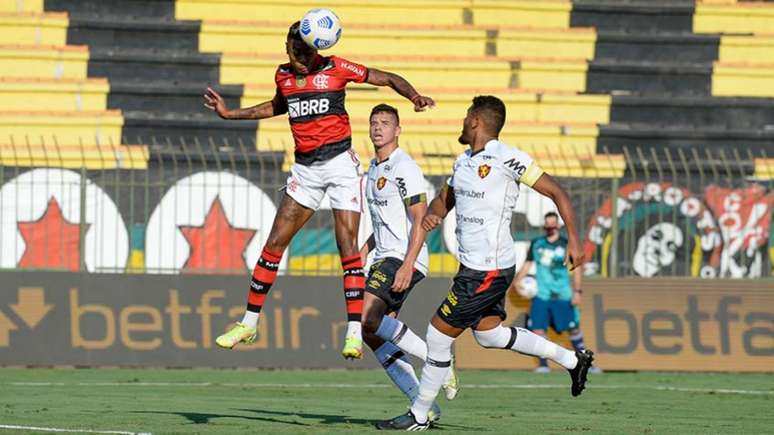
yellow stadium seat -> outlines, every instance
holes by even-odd
[[[95,112],[29,112],[7,111],[0,112],[0,140],[6,142],[36,145],[49,144],[65,144],[94,143],[105,145],[121,143],[121,131],[123,124],[123,118],[120,111],[110,110]]]
[[[514,63],[514,69],[511,87],[518,88],[548,90],[556,90],[581,92],[585,91],[586,83],[587,62],[580,60],[523,59]]]
[[[712,81],[712,95],[717,96],[774,97],[774,64],[765,65],[731,64],[716,63],[713,70]]]
[[[401,26],[397,28],[388,28],[381,26],[358,25],[354,24],[346,28],[346,34],[331,52],[346,57],[356,57],[366,55],[402,56],[408,55],[455,56],[483,56],[487,54],[487,45],[490,41],[487,30],[468,26],[441,27],[415,26]],[[200,32],[200,50],[207,52],[247,52],[261,54],[284,54],[287,24],[274,22],[227,22],[205,21]]]
[[[43,12],[44,6],[44,0],[0,0],[0,12],[5,13],[39,13]]]
[[[106,110],[107,95],[109,91],[109,87],[107,79],[70,80],[7,78],[0,77],[0,110],[13,111],[35,111],[40,110],[63,111],[102,111]]]
[[[0,144],[0,165],[22,167],[48,167],[71,168],[104,169],[147,169],[149,155],[147,146],[143,145],[52,145]]]
[[[0,13],[0,44],[50,45],[53,46],[62,46],[66,44],[66,40],[68,24],[68,15],[63,13],[29,14],[14,14]]]
[[[430,16],[434,24],[465,24],[465,8],[470,4],[470,0],[432,0],[424,1],[402,0],[370,0],[366,2],[359,0],[176,0],[176,18],[199,20],[209,19],[232,20],[255,20],[268,19],[290,23],[299,19],[309,10],[316,7],[330,8],[341,18],[346,33],[347,23],[376,24],[380,25],[397,24],[425,24]]]
[[[774,35],[756,35],[752,36],[722,36],[720,41],[718,61],[724,63],[771,63],[774,50]]]
[[[758,158],[754,160],[754,177],[760,180],[774,180],[774,158]]]
[[[774,29],[774,5],[758,2],[754,3],[725,4],[697,4],[693,19],[694,32],[701,33],[771,33]]]
[[[596,32],[592,29],[552,30],[548,29],[531,29],[527,28],[517,29],[510,29],[506,28],[500,30],[496,40],[497,56],[502,57],[529,58],[538,58],[548,56],[562,58],[580,58],[589,60],[594,58],[596,39]]]
[[[508,25],[532,27],[542,27],[565,28],[569,27],[572,5],[570,1],[554,0],[514,0],[510,1],[490,0],[471,0],[473,17],[473,23],[477,25],[487,25],[504,26]]]
[[[511,82],[511,63],[504,60],[482,58],[465,58],[453,59],[446,57],[420,59],[413,57],[363,57],[352,61],[362,63],[369,67],[398,72],[417,87],[449,87],[453,88],[476,87],[507,88]],[[225,84],[262,83],[272,83],[277,66],[286,61],[276,56],[265,56],[234,53],[224,53],[221,62],[221,82]],[[585,65],[583,83],[585,87]]]
[[[87,46],[64,46],[60,47],[42,46],[0,45],[0,74],[5,77],[21,77],[25,78],[32,77],[81,79],[86,79],[89,54]]]

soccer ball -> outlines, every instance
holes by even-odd
[[[517,288],[517,293],[523,297],[527,299],[531,299],[535,297],[538,291],[537,280],[531,276],[527,276],[522,280],[520,284]]]
[[[328,49],[334,46],[340,38],[342,30],[340,21],[337,15],[332,11],[328,9],[312,9],[304,15],[300,23],[300,33],[303,40],[311,47],[320,50]]]

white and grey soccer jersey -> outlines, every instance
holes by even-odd
[[[398,147],[386,160],[379,162],[372,160],[369,168],[366,189],[366,196],[372,222],[376,247],[374,259],[378,260],[390,257],[403,261],[407,251],[413,222],[407,212],[407,207],[421,201],[426,201],[425,181],[421,170],[415,161]],[[424,243],[415,263],[415,268],[426,276],[428,272],[428,249]]]
[[[487,271],[507,268],[515,266],[515,249],[510,226],[511,218],[519,193],[519,182],[532,186],[544,172],[528,154],[516,148],[496,140],[490,140],[483,149],[475,153],[468,150],[459,156],[454,163],[452,176],[446,181],[455,196],[456,232],[460,262],[469,268],[483,271]]]

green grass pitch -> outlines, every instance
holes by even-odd
[[[0,433],[55,433],[52,429],[76,429],[119,433],[188,434],[257,434],[340,433],[357,434],[371,432],[373,423],[406,411],[407,401],[380,370],[322,370],[318,371],[264,370],[71,369],[30,369],[0,368]],[[616,434],[678,433],[771,433],[774,427],[774,374],[740,374],[607,373],[591,376],[588,388],[579,399],[569,395],[569,378],[564,372],[541,375],[526,372],[461,370],[462,389],[453,403],[438,397],[444,414],[435,432],[446,434],[479,432],[486,433],[561,434],[565,433]]]

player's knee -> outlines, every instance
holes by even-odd
[[[370,332],[364,330],[363,337],[363,341],[373,350],[375,350],[381,346],[384,342],[381,338]]]
[[[496,328],[484,331],[473,331],[474,336],[478,343],[485,348],[495,348],[500,349],[507,348],[511,337],[516,332],[509,328],[501,326]]]

